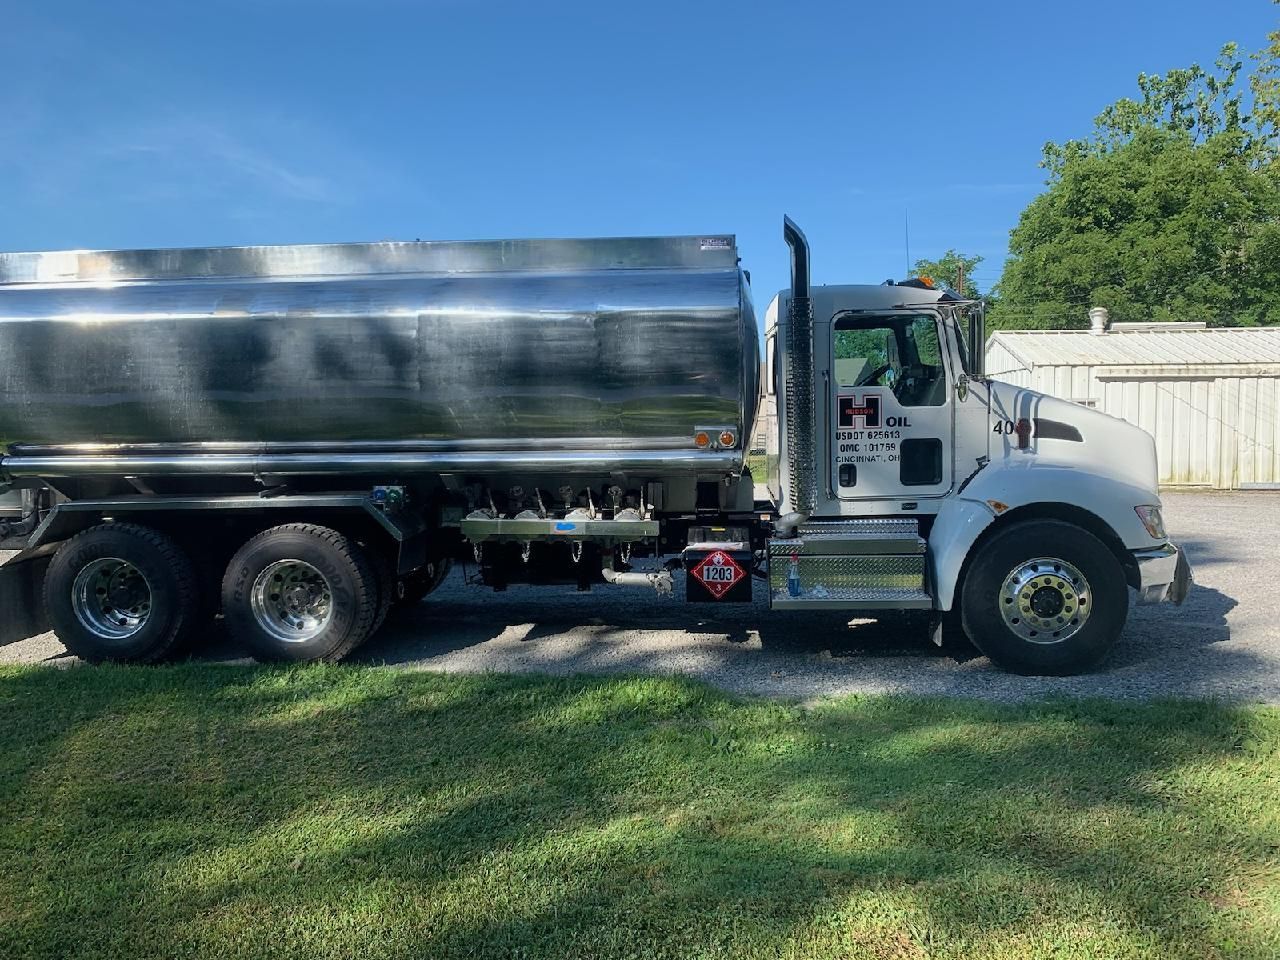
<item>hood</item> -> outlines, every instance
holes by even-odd
[[[1148,493],[1152,503],[1159,503],[1157,458],[1154,438],[1144,430],[1126,421],[1075,403],[1000,381],[991,381],[991,418],[994,424],[990,450],[991,460],[1031,455],[1041,462],[1111,477]],[[1024,418],[1033,425],[1028,451],[1018,450],[1018,436],[1013,427]]]

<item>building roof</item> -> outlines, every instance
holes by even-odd
[[[1087,330],[996,331],[988,340],[988,350],[997,343],[1005,348],[1027,368],[1043,366],[1170,366],[1280,364],[1280,327],[1251,327],[1247,328],[1229,328],[1111,331],[1098,336]]]

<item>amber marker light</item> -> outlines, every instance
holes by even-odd
[[[719,442],[722,447],[731,447],[734,445],[736,438],[732,432],[728,431],[723,431],[719,437]]]
[[[704,431],[698,431],[694,437],[694,442],[697,447],[702,448],[707,448],[710,444],[710,435]]]
[[[1021,450],[1029,450],[1032,433],[1032,424],[1030,420],[1026,418],[1020,418],[1015,425],[1015,431],[1017,439],[1017,448]]]

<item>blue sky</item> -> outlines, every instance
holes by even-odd
[[[909,215],[912,258],[954,247],[988,258],[978,274],[984,288],[998,277],[1010,226],[1043,183],[1037,164],[1043,141],[1084,134],[1101,106],[1133,90],[1136,73],[1211,61],[1224,40],[1258,48],[1280,14],[1268,0],[1079,0],[1068,5],[1031,2],[910,3],[566,3],[363,0],[173,0],[169,2],[0,0],[0,250],[505,237],[736,232],[761,307],[787,279],[780,218],[789,212],[809,233],[816,282],[875,282],[905,273],[903,214]]]

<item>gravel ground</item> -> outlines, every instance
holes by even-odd
[[[929,643],[919,619],[903,617],[851,623],[837,615],[770,613],[759,583],[754,604],[716,607],[659,598],[646,592],[599,587],[585,595],[568,588],[513,588],[503,594],[465,585],[459,571],[422,605],[394,613],[378,636],[356,654],[360,662],[455,672],[626,673],[685,674],[735,692],[811,699],[834,694],[884,692],[961,696],[1010,701],[1054,695],[1096,696],[1123,699],[1175,696],[1206,696],[1235,701],[1280,703],[1280,619],[1266,612],[1276,594],[1265,533],[1280,531],[1280,493],[1166,493],[1166,521],[1173,537],[1188,550],[1197,582],[1184,606],[1133,607],[1120,644],[1099,670],[1089,675],[1064,678],[1025,678],[1004,673],[954,635],[939,650]],[[47,635],[0,648],[0,662],[73,662],[54,637]],[[238,661],[244,655],[225,639],[204,654],[215,660]]]

